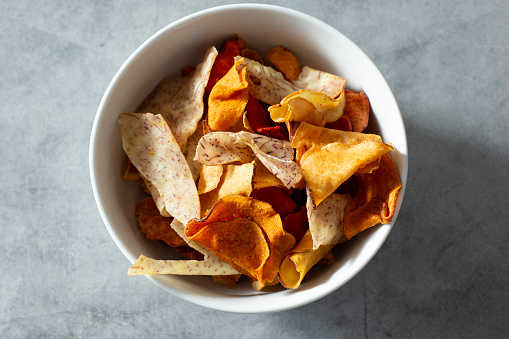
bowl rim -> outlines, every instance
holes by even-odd
[[[402,184],[395,213],[391,222],[385,225],[381,238],[377,248],[373,248],[366,260],[354,270],[352,275],[341,283],[334,285],[328,284],[326,288],[313,288],[306,290],[298,289],[287,293],[283,296],[284,302],[277,303],[277,299],[270,303],[257,301],[255,306],[251,303],[246,303],[246,299],[251,297],[236,296],[241,302],[232,302],[232,298],[226,298],[225,302],[218,302],[218,298],[208,296],[198,295],[192,291],[187,293],[181,289],[177,289],[166,284],[160,276],[145,276],[167,291],[180,298],[189,302],[211,309],[228,312],[243,313],[252,313],[275,312],[296,308],[310,303],[322,298],[338,289],[353,278],[369,263],[379,250],[390,233],[400,211],[406,187],[408,172],[408,146],[406,132],[402,116],[391,88],[378,68],[373,62],[355,43],[334,27],[312,16],[293,9],[274,5],[246,3],[244,4],[232,4],[213,7],[195,12],[172,22],[160,29],[141,44],[126,60],[115,74],[103,95],[95,116],[91,132],[89,150],[89,167],[92,189],[98,210],[105,226],[116,245],[132,264],[137,258],[129,250],[113,229],[97,185],[97,179],[95,155],[95,151],[98,146],[96,141],[99,125],[110,96],[120,78],[129,66],[149,45],[153,44],[167,32],[189,21],[219,12],[223,12],[254,9],[275,12],[301,20],[307,21],[341,38],[343,42],[348,43],[366,58],[365,62],[370,63],[389,91],[390,95],[388,99],[397,111],[398,122],[402,127],[404,144],[397,147],[403,157],[402,171],[399,172]],[[267,295],[271,292],[258,294],[260,296]]]

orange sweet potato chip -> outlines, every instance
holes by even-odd
[[[219,80],[212,89],[208,102],[208,123],[211,130],[218,131],[225,131],[234,126],[243,113],[249,98],[247,75],[247,71],[246,67],[237,67],[242,63],[243,59],[239,59],[233,66],[224,77]]]
[[[278,70],[282,72],[287,79],[291,81],[294,81],[298,79],[301,72],[300,64],[298,60],[292,52],[281,46],[277,46],[270,49],[267,54],[267,58]]]
[[[360,168],[374,161],[393,148],[382,142],[381,137],[377,135],[335,130],[315,126],[302,122],[292,140],[292,147],[305,150],[297,161],[301,168],[304,180],[311,192],[315,206],[317,206]],[[318,167],[322,171],[316,171]]]
[[[401,187],[401,183],[398,171],[392,159],[386,154],[381,157],[378,169],[369,174],[357,176],[359,187],[359,191],[351,202],[347,205],[344,220],[344,227],[346,239],[350,239],[357,234],[379,223],[386,223],[390,222],[394,214],[396,203],[398,193]]]
[[[295,244],[295,239],[291,234],[284,232],[280,217],[269,204],[255,199],[238,195],[231,195],[218,200],[217,202],[204,219],[198,220],[192,220],[187,224],[185,233],[188,238],[197,242],[221,259],[239,271],[262,283],[273,281],[276,276],[279,266],[282,257],[288,253]],[[253,251],[253,255],[247,255],[248,251]]]
[[[161,216],[161,215],[152,197],[148,197],[139,201],[135,207],[135,213],[142,232],[145,233],[147,238],[153,240],[161,240],[188,259],[203,259],[203,255],[197,251],[188,246],[186,242],[177,234],[171,226],[172,219],[174,218]]]
[[[238,165],[216,165],[222,168],[219,180],[215,188],[204,194],[200,195],[200,199],[202,211],[203,216],[219,199],[229,195],[235,194],[239,195],[248,196],[251,194],[253,187],[253,181],[255,173],[255,162]]]

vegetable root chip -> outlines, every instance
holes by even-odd
[[[234,270],[229,265],[223,262],[220,265],[220,261],[217,258],[209,260],[157,260],[149,258],[141,254],[134,264],[128,269],[128,275],[145,275],[164,274],[187,275],[228,275],[235,274],[238,272]]]
[[[181,149],[184,147],[189,137],[194,133],[203,114],[204,110],[203,96],[205,92],[205,87],[209,78],[211,68],[218,53],[215,47],[210,47],[206,53],[203,62],[198,65],[196,71],[190,74],[185,77],[173,76],[167,78],[160,83],[147,98],[142,105],[138,108],[138,112],[160,114],[166,119]]]
[[[350,239],[358,233],[379,223],[385,224],[391,221],[395,211],[397,195],[401,187],[401,183],[397,169],[389,155],[385,154],[381,158],[379,168],[371,173],[358,176],[359,190],[353,200],[347,205],[344,220],[344,226],[346,238]]]
[[[304,180],[311,191],[314,206],[317,206],[360,168],[374,161],[393,148],[389,145],[384,144],[378,135],[339,131],[315,126],[302,122],[297,130],[292,142],[292,147],[305,149],[298,162],[302,171]],[[322,169],[317,172],[317,168]]]
[[[188,246],[184,239],[179,236],[171,226],[173,218],[163,217],[159,212],[152,198],[148,197],[138,202],[135,208],[135,213],[142,232],[145,233],[147,238],[153,240],[161,240],[188,259],[203,259],[203,255],[197,251]]]
[[[303,90],[293,93],[285,97],[280,104],[271,106],[269,110],[272,120],[276,122],[296,121],[301,122],[306,122],[310,124],[323,127],[326,123],[338,120],[343,114],[345,107],[345,97],[343,91],[338,99],[333,99],[326,95],[320,92],[313,92],[306,90]]]
[[[317,264],[333,247],[335,245],[322,245],[317,249],[313,249],[313,240],[310,231],[307,231],[302,239],[286,258],[282,261],[279,272],[279,279],[281,283],[285,288],[294,289],[298,288],[305,276],[313,266]]]
[[[343,92],[347,80],[336,75],[314,69],[308,66],[304,66],[298,80],[292,82],[300,88],[315,92],[320,92],[325,94],[332,98],[336,98]]]
[[[286,255],[295,244],[295,239],[291,234],[284,232],[280,217],[269,204],[255,199],[238,195],[230,195],[219,200],[203,220],[191,220],[186,227],[185,234],[189,239],[197,242],[221,259],[228,263],[238,270],[263,284],[267,281],[272,282],[276,276],[282,256]]]
[[[298,80],[299,76],[301,72],[300,64],[298,60],[295,55],[282,46],[277,46],[270,49],[267,54],[267,59],[274,64],[275,67],[284,74],[287,79],[291,81]]]
[[[199,217],[200,213],[200,204],[195,183],[189,166],[167,123],[161,115],[133,113],[122,113],[119,118],[119,124],[121,131],[123,148],[132,163],[138,170],[148,185],[154,188],[149,190],[154,193],[154,201],[162,200],[166,211],[181,222],[186,223],[191,219]]]
[[[302,177],[301,171],[298,165],[293,161],[294,151],[288,141],[276,139],[257,134],[242,131],[237,133],[225,132],[215,132],[206,134],[200,139],[195,158],[196,160],[205,165],[215,165],[231,163],[237,161],[245,163],[253,161],[256,156],[263,165],[279,179],[289,189],[299,182]]]
[[[225,165],[219,166],[223,168],[219,182],[217,184],[216,188],[207,193],[200,195],[200,199],[202,208],[202,215],[208,211],[220,198],[234,194],[248,196],[251,194],[253,187],[253,183],[255,172],[255,162],[238,165]]]
[[[309,227],[313,241],[313,250],[315,250],[322,245],[335,245],[346,240],[345,238],[343,224],[345,209],[351,198],[349,194],[341,194],[333,193],[326,198],[320,205],[315,208],[311,197],[308,191],[308,201],[306,206],[309,223]]]
[[[370,103],[368,98],[364,92],[354,92],[349,90],[345,90],[346,104],[345,110],[345,114],[349,119],[352,125],[352,131],[357,132],[361,132],[367,127],[369,120]]]
[[[244,60],[240,58],[233,66],[224,77],[219,80],[212,89],[208,101],[208,123],[211,130],[218,131],[225,131],[231,128],[238,120],[242,115],[249,98],[247,75],[247,71],[246,67],[238,67],[240,63]]]

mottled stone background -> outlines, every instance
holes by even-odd
[[[107,233],[95,205],[90,183],[88,165],[89,138],[96,109],[109,82],[127,57],[147,38],[167,24],[190,13],[231,1],[32,1],[21,0],[0,2],[0,113],[0,228],[0,337],[69,337],[288,338],[500,338],[509,336],[509,244],[509,145],[508,140],[509,120],[509,1],[275,1],[271,3],[300,10],[333,25],[360,46],[382,71],[396,96],[407,128],[409,147],[409,181],[403,206],[395,227],[385,244],[369,265],[345,286],[321,300],[293,310],[272,314],[239,315],[213,311],[179,300],[146,279],[126,276],[127,261]]]

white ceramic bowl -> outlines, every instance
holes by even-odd
[[[351,41],[332,27],[310,16],[293,10],[269,5],[245,4],[218,7],[196,13],[170,24],[152,36],[135,51],[122,66],[109,85],[99,106],[92,130],[90,146],[90,168],[92,187],[101,216],[111,236],[117,245],[132,264],[140,254],[155,258],[166,259],[179,258],[172,250],[156,241],[147,240],[140,231],[134,213],[134,204],[144,195],[136,185],[124,182],[121,178],[126,164],[126,157],[122,150],[120,132],[116,122],[120,113],[133,111],[164,76],[178,74],[185,65],[200,63],[206,49],[212,45],[220,47],[222,41],[237,34],[263,55],[271,46],[284,45],[296,54],[302,64],[348,78],[347,87],[353,90],[362,90],[369,96],[373,113],[369,129],[381,135],[384,141],[392,143],[395,147],[391,155],[397,166],[403,183],[395,215],[391,223],[374,227],[362,233],[348,243],[337,247],[334,251],[337,261],[332,265],[314,267],[297,290],[270,288],[266,291],[254,291],[246,280],[233,289],[214,283],[210,277],[152,276],[149,279],[180,298],[205,307],[225,311],[245,313],[271,312],[290,309],[312,302],[333,292],[352,278],[367,264],[380,248],[391,230],[397,217],[405,190],[407,174],[407,145],[405,129],[398,107],[390,88],[373,62]],[[125,262],[126,275],[130,263]]]

